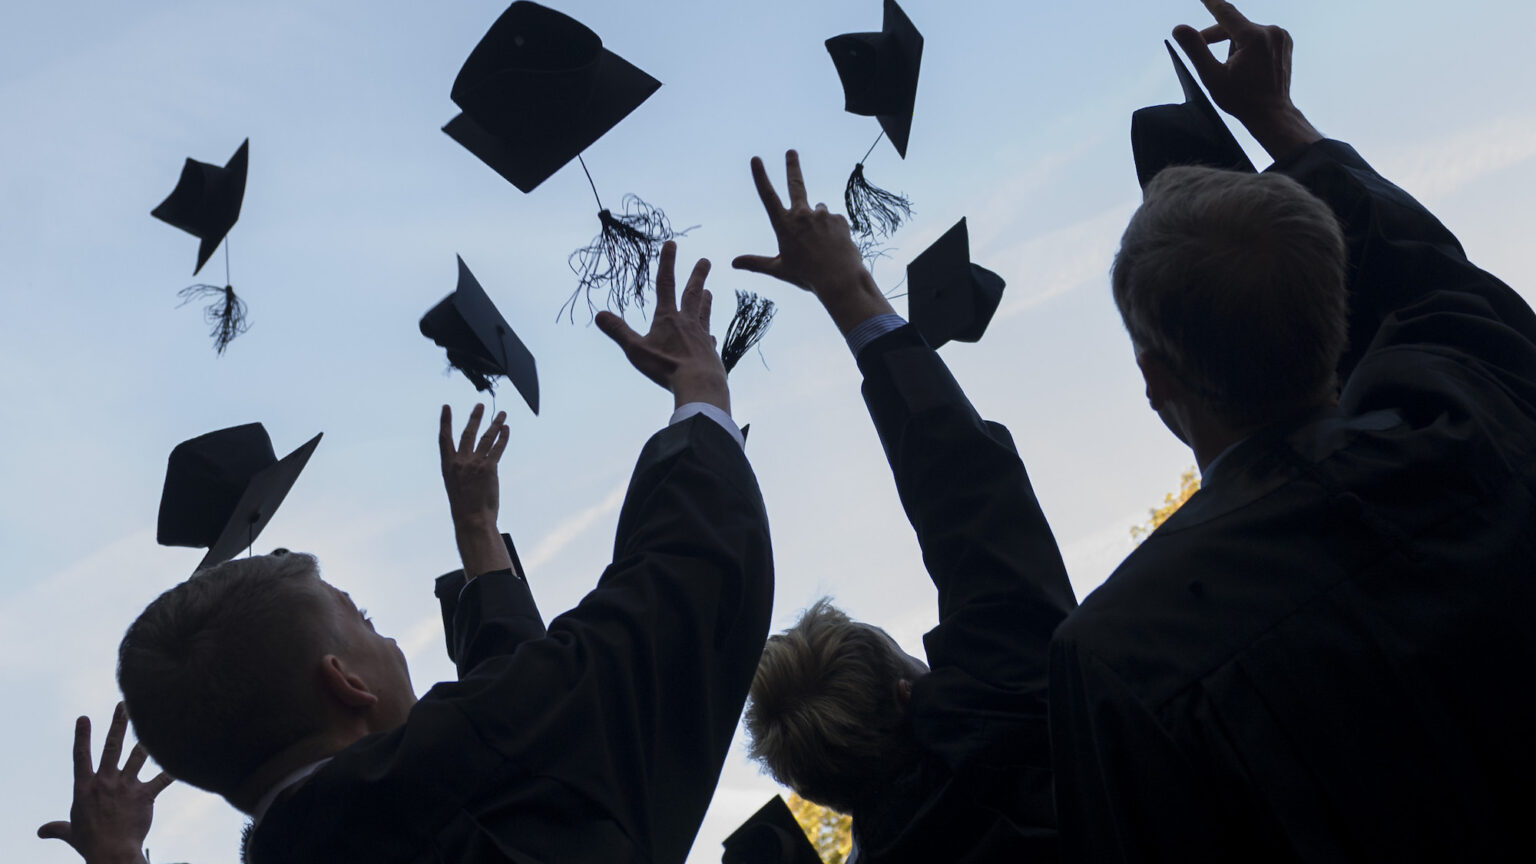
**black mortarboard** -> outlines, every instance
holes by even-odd
[[[248,139],[246,139],[223,167],[187,158],[175,189],[165,200],[153,210],[151,215],[201,239],[194,275],[198,273],[236,222],[240,214],[248,171]]]
[[[924,39],[895,0],[884,0],[882,31],[844,34],[830,38],[825,42],[844,88],[846,111],[863,116],[875,116],[901,156],[905,157],[914,109]]]
[[[821,864],[822,859],[780,796],[775,796],[724,840],[723,864]]]
[[[1005,283],[1000,276],[970,261],[966,220],[962,218],[959,222],[909,264],[907,270],[907,284],[910,320],[930,346],[936,349],[951,340],[975,342],[980,339],[998,306]]]
[[[223,563],[251,545],[268,523],[305,466],[323,435],[318,434],[281,460],[276,459],[268,433],[258,422],[212,432],[178,444],[170,454],[158,517],[157,540],[161,545],[209,548],[198,569]]]
[[[421,333],[446,350],[450,364],[461,371],[480,391],[493,390],[491,379],[500,375],[509,378],[535,414],[539,411],[539,391],[535,359],[508,324],[460,256],[458,260],[458,280],[456,290],[437,304],[422,317],[419,324]]]
[[[1164,168],[1174,165],[1200,165],[1223,169],[1252,172],[1256,169],[1172,45],[1165,40],[1165,44],[1178,76],[1185,98],[1183,103],[1142,108],[1133,113],[1131,128],[1132,147],[1139,183],[1143,188]]]
[[[863,116],[874,116],[901,156],[905,158],[913,115],[924,39],[895,0],[884,0],[882,31],[844,34],[827,39],[825,43],[843,86],[846,111]],[[873,255],[879,238],[890,234],[911,216],[911,202],[904,196],[871,185],[864,176],[864,154],[851,173],[845,187],[845,205],[851,229],[866,257]]]
[[[517,0],[496,21],[463,64],[450,94],[461,110],[442,130],[526,194],[531,191],[611,129],[660,87],[660,82],[604,47],[596,33],[567,15],[526,0]],[[609,304],[621,312],[631,299],[643,306],[651,261],[665,241],[685,232],[674,232],[664,213],[634,196],[623,197],[624,214],[616,216],[599,202],[601,231],[592,244],[570,255],[570,264],[579,277],[579,288],[569,303],[574,317],[575,298],[597,286],[609,286]]]
[[[518,0],[501,15],[464,62],[450,94],[462,111],[443,130],[526,194],[600,138],[660,87],[660,82],[605,48],[596,33],[567,15],[526,0]]]

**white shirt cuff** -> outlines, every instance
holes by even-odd
[[[877,338],[903,326],[908,322],[895,312],[876,315],[862,322],[851,329],[845,337],[850,349],[856,358],[862,350]]]
[[[713,404],[702,402],[690,402],[679,407],[672,413],[668,426],[682,422],[698,414],[702,414],[715,422],[728,432],[744,451],[745,439],[740,429],[728,413]]]

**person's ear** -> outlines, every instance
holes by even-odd
[[[1176,395],[1177,380],[1166,366],[1156,354],[1138,351],[1136,355],[1136,361],[1145,382],[1147,399],[1152,410],[1161,412],[1166,402]]]
[[[907,711],[910,705],[912,694],[912,682],[907,679],[903,678],[897,680],[894,687],[894,694],[897,706],[903,712]]]
[[[344,706],[355,709],[368,709],[379,701],[379,697],[375,694],[364,680],[349,670],[342,659],[335,655],[325,655],[322,659],[321,678],[323,687],[328,695]]]

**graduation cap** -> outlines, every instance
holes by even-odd
[[[526,0],[518,0],[503,12],[467,58],[453,84],[451,97],[461,110],[442,130],[523,192],[530,192],[572,159],[582,161],[580,154],[660,88],[660,82],[606,48],[596,33],[567,15]],[[602,286],[609,290],[609,305],[621,312],[631,300],[643,306],[651,262],[665,241],[687,232],[674,232],[664,213],[634,196],[624,196],[618,216],[604,206],[587,171],[599,208],[600,232],[591,244],[569,256],[580,283],[569,304],[573,320],[575,299],[586,292],[589,309],[595,309],[589,292]]]
[[[876,117],[882,129],[881,137],[888,137],[904,160],[914,109],[923,43],[923,38],[895,0],[884,0],[882,31],[844,34],[825,41],[844,89],[846,111],[856,114]],[[845,204],[851,228],[866,253],[872,248],[877,237],[888,236],[912,213],[910,200],[874,186],[865,179],[863,165],[880,141],[879,137],[856,165],[845,186]]]
[[[821,864],[822,859],[781,797],[776,795],[723,841],[722,864]]]
[[[226,164],[219,166],[187,158],[176,186],[169,196],[151,212],[152,216],[201,239],[194,275],[197,275],[239,218],[248,172],[248,139],[246,139]],[[248,329],[245,303],[236,296],[230,283],[227,263],[228,249],[226,244],[226,284],[222,287],[209,284],[195,284],[179,291],[184,305],[196,299],[212,297],[212,302],[205,309],[205,322],[209,324],[217,353],[221,354],[233,338]]]
[[[970,262],[966,219],[962,219],[909,264],[907,270],[909,317],[929,346],[936,349],[951,340],[975,342],[980,339],[998,306],[1005,283],[1001,276]]]
[[[1140,109],[1133,113],[1131,128],[1132,147],[1139,183],[1143,188],[1164,168],[1174,165],[1199,165],[1252,173],[1256,169],[1172,45],[1164,41],[1184,93],[1185,103],[1154,106]]]
[[[736,310],[727,327],[721,350],[721,359],[727,374],[731,371],[745,354],[761,340],[766,333],[776,313],[776,306],[772,301],[753,292],[736,289]]]
[[[454,292],[437,304],[422,317],[419,324],[420,332],[446,350],[450,365],[459,370],[473,383],[478,391],[494,391],[493,378],[503,376],[509,378],[535,414],[539,411],[539,391],[535,359],[497,309],[463,260],[458,257],[458,284]]]
[[[260,422],[215,431],[178,444],[170,454],[158,516],[157,541],[160,545],[205,548],[209,550],[197,569],[222,563],[252,545],[284,499],[322,437],[322,432],[280,460],[276,458],[268,434]]]

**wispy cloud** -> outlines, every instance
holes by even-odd
[[[1536,114],[1508,114],[1473,127],[1384,154],[1377,162],[1379,169],[1412,194],[1430,204],[1452,195],[1473,182],[1536,156]]]

